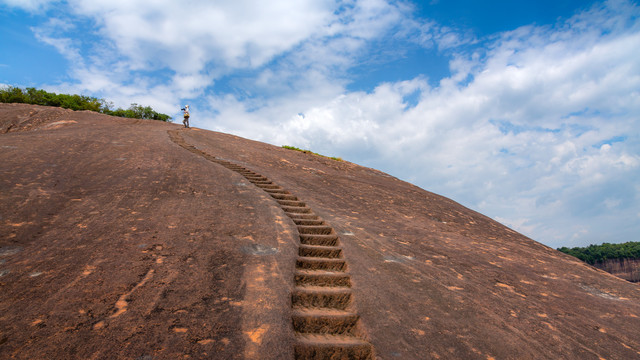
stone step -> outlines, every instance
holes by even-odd
[[[296,214],[305,213],[310,213],[312,212],[310,208],[306,207],[292,206],[281,206],[282,209],[287,213],[292,213]]]
[[[287,194],[271,194],[272,197],[278,200],[290,200],[297,201],[298,199],[295,195]]]
[[[264,191],[268,193],[285,194],[290,194],[287,191],[281,188],[277,189],[263,189]]]
[[[294,349],[294,359],[299,360],[351,359],[354,360],[371,360],[375,359],[373,347],[369,342],[353,336],[307,334],[297,334]]]
[[[351,287],[351,280],[349,275],[343,272],[330,271],[326,270],[305,270],[299,269],[295,271],[294,280],[296,286],[320,286],[343,287]]]
[[[351,289],[346,287],[334,287],[312,286],[306,286],[302,287],[296,287],[291,294],[293,308],[321,308],[345,310],[352,304],[352,296]]]
[[[312,219],[316,220],[321,218],[320,217],[313,213],[288,213],[287,215],[292,219]]]
[[[327,235],[335,233],[332,227],[331,227],[327,225],[298,225],[297,227],[299,234],[304,234],[323,235]]]
[[[339,239],[337,234],[323,235],[304,234],[300,234],[300,240],[301,244],[308,245],[331,246],[337,246],[339,243]]]
[[[306,205],[304,202],[297,200],[277,200],[277,201],[280,205],[298,207],[306,207]]]
[[[299,256],[304,257],[332,258],[342,258],[343,256],[341,247],[331,246],[306,245],[302,244],[299,247]]]
[[[282,189],[280,186],[272,183],[268,184],[263,184],[259,183],[261,184],[255,184],[256,186],[261,188],[264,189]]]
[[[342,259],[329,259],[323,258],[303,257],[299,257],[296,261],[296,268],[299,269],[324,270],[343,271],[343,272],[347,270],[346,262]]]
[[[296,225],[325,225],[325,224],[324,220],[320,219],[300,219],[294,218],[296,219],[292,219]]]
[[[300,333],[322,334],[341,335],[358,336],[359,333],[357,325],[359,318],[357,314],[349,311],[339,310],[314,309],[294,309],[292,313],[292,319],[294,330]]]

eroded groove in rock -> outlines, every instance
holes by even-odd
[[[180,134],[180,130],[169,131],[170,139],[184,148],[243,176],[250,182],[270,195],[279,205],[284,212],[296,224],[299,235],[298,257],[295,264],[294,289],[291,295],[292,312],[292,325],[296,335],[294,350],[294,359],[375,359],[374,348],[366,339],[360,323],[360,318],[353,305],[352,283],[337,233],[304,202],[266,177],[231,161],[217,158],[187,143]]]

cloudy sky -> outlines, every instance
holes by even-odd
[[[124,108],[135,101],[180,119],[179,107],[191,104],[193,126],[222,131],[278,145],[294,145],[384,171],[481,212],[549,246],[584,246],[592,243],[640,241],[640,6],[635,1],[548,0],[524,1],[502,0],[434,0],[430,1],[386,0],[202,0],[180,1],[158,0],[0,0],[0,84],[37,87],[57,92],[78,93],[105,98]]]

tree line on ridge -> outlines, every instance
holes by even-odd
[[[602,245],[590,245],[586,247],[576,247],[572,248],[562,247],[557,249],[560,251],[573,256],[589,264],[593,265],[597,263],[602,263],[607,260],[624,259],[640,259],[640,242],[627,242],[618,244],[603,243]]]
[[[47,91],[30,87],[23,89],[18,87],[8,86],[0,89],[0,103],[22,103],[36,105],[60,107],[73,110],[87,110],[114,116],[130,118],[158,120],[166,122],[172,120],[169,115],[156,112],[149,106],[142,106],[134,103],[127,109],[118,108],[114,109],[114,104],[103,99],[82,95],[59,94],[47,92]]]

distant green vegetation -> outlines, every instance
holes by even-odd
[[[617,259],[640,259],[640,242],[625,242],[627,243],[616,244],[604,243],[601,245],[590,245],[587,247],[578,247],[570,248],[564,247],[558,248],[558,250],[578,258],[579,259],[590,264],[601,263],[606,260]]]
[[[299,151],[304,153],[311,154],[327,158],[338,161],[343,161],[343,159],[339,157],[330,157],[313,152],[309,150],[302,149],[295,147],[286,145],[282,145],[282,149],[283,148],[291,150]]]
[[[126,110],[121,108],[113,109],[113,104],[102,99],[81,95],[57,94],[33,88],[22,89],[17,87],[8,86],[4,88],[0,88],[0,103],[21,103],[37,105],[61,107],[73,110],[88,110],[110,115],[129,118],[158,120],[163,121],[168,121],[172,118],[166,114],[158,113],[148,106],[142,106],[134,103]]]

